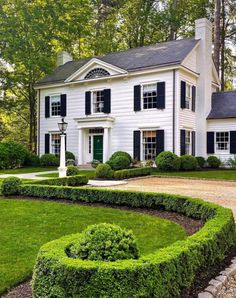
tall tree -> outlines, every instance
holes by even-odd
[[[214,23],[214,52],[213,57],[217,72],[219,74],[220,61],[220,57],[221,39],[221,1],[223,2],[225,1],[223,0],[215,0],[215,4]],[[222,4],[222,8],[224,8],[224,3]]]

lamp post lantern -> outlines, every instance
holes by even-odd
[[[62,118],[61,122],[57,124],[61,133],[60,134],[61,141],[60,144],[60,165],[58,169],[59,173],[59,177],[62,178],[62,177],[66,177],[66,173],[67,169],[66,164],[65,147],[65,136],[66,138],[65,132],[67,128],[68,123],[64,121],[64,118]]]

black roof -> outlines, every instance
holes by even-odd
[[[198,42],[199,41],[192,38],[187,38],[189,39],[184,39],[160,43],[148,46],[130,49],[129,50],[111,53],[104,56],[98,57],[93,57],[84,59],[74,60],[66,63],[62,65],[55,69],[55,71],[38,82],[37,85],[53,83],[63,82],[75,72],[93,58],[96,58],[100,60],[111,64],[127,71],[133,71],[153,67],[159,67],[165,65],[178,64],[182,62],[184,58],[188,55]]]
[[[212,108],[207,118],[208,119],[219,119],[232,118],[236,118],[236,91],[229,91],[225,92],[217,92],[212,94]]]

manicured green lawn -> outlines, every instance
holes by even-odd
[[[80,173],[78,174],[85,175],[90,179],[94,178],[95,176],[95,170],[80,170]],[[59,176],[59,174],[57,173],[49,173],[47,174],[40,174],[35,176],[40,177],[45,177],[54,178]]]
[[[0,175],[3,174],[20,174],[31,173],[38,172],[53,171],[57,170],[57,167],[26,167],[22,168],[14,169],[4,170],[0,170]]]
[[[211,179],[228,180],[236,180],[236,170],[225,170],[222,169],[218,170],[192,171],[168,172],[160,172],[156,170],[153,170],[153,175],[167,176],[184,177],[203,178]]]
[[[132,229],[137,238],[138,245],[142,255],[150,253],[155,250],[187,237],[185,232],[182,227],[170,221],[138,213],[122,210],[66,204],[56,202],[3,199],[0,198],[0,243],[1,247],[0,260],[0,294],[9,288],[26,279],[31,276],[37,253],[41,245],[51,240],[56,239],[64,235],[79,232],[91,224],[104,222],[117,224],[128,229]]]

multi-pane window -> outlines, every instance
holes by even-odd
[[[186,130],[185,133],[185,153],[186,155],[190,155],[191,153],[191,131]]]
[[[61,103],[60,96],[51,96],[51,116],[60,116],[61,114]]]
[[[143,86],[143,109],[152,109],[157,107],[157,88],[156,84],[148,84]]]
[[[222,151],[223,150],[229,150],[229,132],[216,132],[216,150]]]
[[[102,113],[104,110],[104,91],[102,90],[98,91],[94,91],[93,94],[93,113]]]
[[[154,160],[156,156],[156,131],[143,131],[143,156],[144,160]]]
[[[191,108],[192,92],[192,87],[191,85],[187,83],[186,86],[186,94],[185,103],[185,107],[186,109],[190,109]]]
[[[91,79],[107,76],[111,75],[110,74],[108,71],[102,68],[96,68],[92,70],[85,76],[85,79]]]
[[[51,134],[51,153],[56,155],[60,155],[60,134]]]

